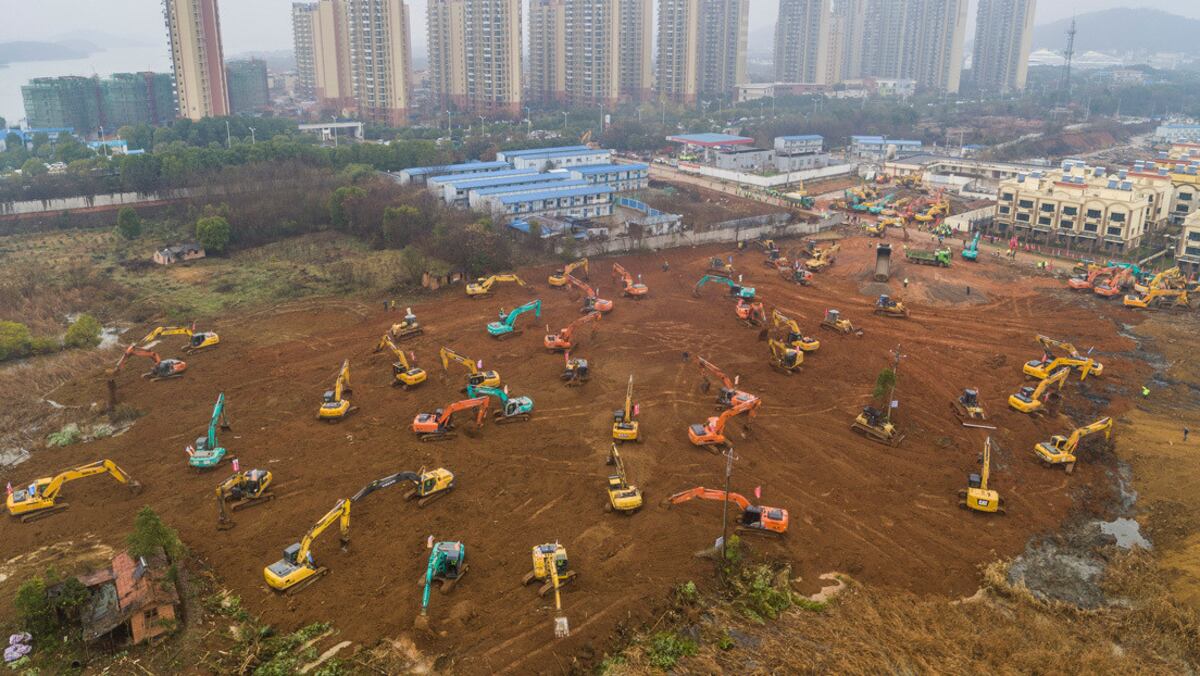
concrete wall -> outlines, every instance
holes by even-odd
[[[981,208],[949,216],[943,222],[953,230],[957,232],[968,232],[972,223],[977,223],[990,222],[995,212],[995,205],[990,205]]]
[[[696,174],[759,188],[776,188],[791,183],[821,179],[837,176],[854,174],[858,165],[850,164],[840,164],[816,169],[766,176],[729,171],[688,162],[679,162],[678,169],[684,173]]]
[[[593,256],[628,252],[636,250],[667,249],[717,243],[755,240],[762,237],[779,238],[810,235],[837,227],[844,222],[844,214],[837,212],[819,223],[788,223],[791,214],[772,214],[767,216],[731,221],[713,226],[703,233],[689,230],[638,239],[622,236],[606,240],[593,240],[577,244],[575,248],[576,255]],[[560,252],[563,244],[559,242],[556,247]],[[741,223],[758,223],[741,227]]]

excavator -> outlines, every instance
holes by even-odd
[[[886,232],[887,226],[898,219],[893,218],[880,219],[882,220],[864,222],[862,228],[865,234],[871,237],[882,238]]]
[[[357,410],[345,396],[351,393],[350,374],[350,361],[346,358],[335,381],[334,389],[325,392],[317,416],[319,420],[333,422],[340,421],[353,412]]]
[[[189,340],[182,348],[185,353],[191,353],[210,348],[214,348],[219,345],[220,339],[217,333],[209,331],[205,332],[197,331],[194,323],[189,327],[167,326],[158,326],[138,343],[144,347],[161,336],[182,335],[188,336]]]
[[[590,366],[588,360],[581,358],[571,358],[568,350],[564,354],[565,369],[560,375],[560,379],[569,387],[579,387],[590,380]]]
[[[731,379],[712,363],[697,355],[696,360],[701,369],[703,380],[701,384],[701,391],[707,393],[710,385],[708,379],[709,373],[722,383],[716,401],[720,408],[731,408],[740,404],[758,400],[758,396],[737,389],[737,381]]]
[[[25,487],[9,493],[6,499],[6,505],[10,515],[20,517],[21,522],[32,522],[70,508],[67,502],[58,502],[63,485],[69,482],[101,474],[110,474],[117,482],[127,485],[132,493],[136,494],[141,491],[141,485],[135,481],[112,461],[106,459],[65,470],[51,477],[38,478]]]
[[[906,438],[882,411],[872,406],[865,406],[851,425],[852,430],[858,432],[873,441],[894,447],[898,446]]]
[[[1158,288],[1152,289],[1141,295],[1135,295],[1131,294],[1124,296],[1123,302],[1126,307],[1141,308],[1190,309],[1190,304],[1187,289],[1170,289]]]
[[[736,299],[743,299],[749,301],[753,301],[756,296],[756,290],[752,287],[742,287],[731,279],[727,277],[717,275],[705,274],[697,283],[693,289],[693,295],[700,298],[702,286],[710,282],[725,285],[729,288],[729,297]]]
[[[694,499],[698,499],[732,503],[742,510],[736,522],[736,531],[741,533],[780,537],[787,533],[790,520],[787,509],[752,505],[745,497],[738,493],[700,487],[696,487],[671,495],[666,502],[668,506],[679,504]]]
[[[151,370],[142,374],[142,377],[155,381],[177,378],[182,376],[187,369],[187,365],[185,361],[174,359],[162,359],[156,352],[130,344],[110,374],[114,375],[121,370],[130,356],[139,356],[148,358],[154,363]]]
[[[443,541],[434,543],[429,557],[425,573],[416,583],[423,588],[422,603],[420,613],[414,624],[419,629],[429,631],[428,612],[432,586],[439,581],[441,594],[449,594],[456,584],[469,570],[469,566],[466,562],[466,546],[460,541]]]
[[[635,441],[640,443],[643,439],[639,434],[639,425],[636,419],[637,408],[633,404],[632,396],[633,390],[633,377],[631,374],[628,381],[624,408],[613,412],[612,436],[614,440],[622,442],[629,441]]]
[[[447,347],[442,347],[439,352],[444,370],[448,368],[449,361],[453,361],[465,367],[468,371],[468,386],[481,386],[498,387],[502,385],[500,375],[495,370],[482,370],[482,362],[476,362]],[[466,391],[465,387],[462,391]]]
[[[526,585],[537,580],[543,583],[539,590],[539,596],[545,596],[549,591],[554,590],[555,606],[555,638],[564,638],[570,635],[568,618],[562,612],[560,588],[576,578],[576,572],[569,569],[566,548],[556,542],[534,546],[532,550],[533,570],[524,576],[522,584]]]
[[[881,294],[877,300],[874,310],[874,314],[888,317],[903,318],[908,318],[911,314],[902,301],[898,301],[885,294]]]
[[[194,445],[194,449],[187,449],[189,467],[200,469],[210,469],[219,465],[227,453],[226,449],[219,444],[217,437],[218,426],[221,430],[230,430],[225,414],[225,398],[223,392],[219,395],[213,410],[206,436],[197,438]]]
[[[959,505],[960,509],[989,513],[1005,514],[1004,502],[997,491],[988,488],[990,473],[990,460],[992,443],[990,435],[985,441],[981,464],[981,474],[968,474],[968,488],[959,491]]]
[[[1142,294],[1145,294],[1154,289],[1181,289],[1186,288],[1186,281],[1178,267],[1174,267],[1162,271],[1156,274],[1146,284],[1136,283],[1133,286],[1135,291]],[[1133,273],[1135,272],[1131,266],[1123,268]]]
[[[1042,380],[1062,366],[1067,366],[1081,371],[1081,380],[1090,375],[1099,377],[1103,375],[1104,365],[1080,353],[1073,344],[1057,340],[1043,335],[1039,335],[1034,338],[1044,348],[1043,358],[1026,362],[1023,366],[1023,371],[1025,375]],[[1057,351],[1063,357],[1051,358]]]
[[[614,305],[612,300],[599,298],[596,291],[588,284],[568,274],[568,282],[573,286],[579,289],[584,295],[584,302],[581,308],[581,313],[597,312],[604,313],[610,312],[613,309]]]
[[[1070,368],[1063,367],[1056,371],[1052,375],[1040,381],[1037,386],[1022,386],[1020,390],[1009,397],[1008,402],[1011,408],[1023,413],[1032,414],[1042,412],[1044,408],[1043,397],[1047,395],[1050,388],[1056,385],[1061,389],[1070,372]]]
[[[839,310],[835,309],[827,309],[823,319],[820,324],[820,327],[832,330],[847,335],[854,334],[852,335],[863,336],[863,330],[855,327],[849,319],[841,317]]]
[[[1073,276],[1067,280],[1068,289],[1082,291],[1093,290],[1096,284],[1102,279],[1111,277],[1119,272],[1118,268],[1100,267],[1090,269],[1084,274]]]
[[[748,301],[739,297],[735,306],[735,314],[742,323],[749,327],[756,327],[765,326],[767,319],[762,301]]]
[[[1097,432],[1104,432],[1106,441],[1110,438],[1113,422],[1111,417],[1104,417],[1090,424],[1076,429],[1067,437],[1060,435],[1053,435],[1050,441],[1038,443],[1034,449],[1037,458],[1045,467],[1064,466],[1067,474],[1072,473],[1077,460],[1076,452],[1082,439]]]
[[[417,500],[418,507],[423,507],[449,493],[455,486],[455,475],[444,467],[428,471],[423,468],[417,472],[401,472],[375,480],[361,489],[350,499],[352,503],[357,502],[375,491],[403,482],[409,482],[413,487],[404,496],[404,500]]]
[[[490,400],[486,395],[455,402],[450,404],[444,408],[439,408],[433,413],[419,413],[414,419],[411,430],[419,436],[420,441],[441,441],[450,439],[456,436],[453,423],[453,417],[455,413],[466,410],[477,409],[476,418],[476,429],[482,428],[486,420]]]
[[[411,307],[407,307],[404,319],[401,322],[392,324],[387,334],[390,339],[394,342],[401,341],[418,336],[423,334],[423,329],[418,322],[416,316],[412,311]]]
[[[779,340],[772,338],[768,343],[771,353],[770,365],[776,370],[786,375],[790,375],[798,371],[804,360],[804,352],[791,348]]]
[[[728,422],[733,418],[743,413],[747,413],[748,420],[745,426],[748,432],[750,423],[756,415],[756,410],[761,404],[761,400],[756,398],[750,401],[741,402],[726,410],[718,416],[709,417],[706,423],[689,425],[688,435],[691,442],[696,446],[706,448],[716,453],[722,453],[728,447],[728,441],[724,434],[724,430]]]
[[[497,283],[515,283],[524,288],[526,285],[517,275],[509,273],[493,275],[486,278],[479,278],[474,282],[466,284],[466,292],[467,296],[473,299],[479,299],[490,295],[493,286]]]
[[[1104,298],[1109,299],[1122,294],[1134,283],[1134,276],[1131,268],[1121,268],[1112,275],[1104,276],[1100,276],[1092,289],[1093,293]]]
[[[986,414],[979,399],[978,390],[974,388],[969,388],[964,390],[962,395],[951,402],[953,410],[956,416],[965,421],[972,420],[986,420]]]
[[[608,501],[605,505],[605,512],[615,511],[624,514],[631,515],[639,510],[643,504],[643,497],[639,487],[628,483],[624,466],[615,443],[613,444],[606,464],[615,466],[614,473],[607,476],[607,487]]]
[[[493,338],[506,339],[520,335],[524,330],[515,329],[515,322],[520,315],[533,311],[536,317],[540,319],[541,309],[541,299],[536,299],[505,313],[502,308],[499,314],[499,321],[492,322],[487,325],[487,331]]]
[[[386,348],[392,352],[396,361],[392,363],[393,377],[392,385],[408,389],[419,385],[427,380],[427,373],[422,369],[413,365],[410,361],[408,355],[396,345],[390,334],[385,334],[381,339],[375,351],[378,352]]]
[[[834,243],[834,244],[817,252],[814,257],[805,262],[805,268],[812,272],[820,272],[833,265],[836,260],[837,253],[840,249],[840,243]]]
[[[786,328],[788,333],[785,342],[793,348],[808,352],[817,351],[820,347],[819,340],[804,335],[797,322],[784,315],[777,309],[773,309],[772,314],[774,328]]]
[[[549,334],[544,337],[544,346],[551,351],[564,351],[572,348],[577,344],[573,341],[575,331],[584,325],[593,322],[598,322],[601,318],[601,313],[597,311],[593,311],[576,319],[556,334]]]
[[[246,471],[238,471],[217,486],[216,495],[218,510],[218,530],[227,530],[235,525],[229,513],[238,511],[269,502],[275,498],[271,488],[273,477],[270,471],[257,469]],[[227,507],[227,501],[232,503]]]
[[[493,414],[497,424],[503,424],[521,421],[528,421],[531,417],[534,406],[533,400],[526,396],[510,397],[507,392],[507,386],[503,389],[481,386],[468,386],[468,397],[475,398],[482,396],[493,396],[500,402],[500,409]]]
[[[341,498],[332,509],[319,519],[315,525],[304,535],[300,542],[291,545],[284,549],[282,558],[264,569],[264,579],[270,588],[291,595],[301,591],[317,581],[329,572],[327,568],[316,563],[311,548],[316,539],[326,530],[335,523],[340,523],[340,542],[343,552],[348,548],[351,510],[351,500]]]
[[[977,230],[972,240],[961,252],[961,256],[965,261],[978,262],[979,245],[982,232]]]
[[[623,295],[636,300],[644,299],[648,293],[648,287],[641,280],[640,274],[635,282],[634,277],[622,266],[614,262],[612,270],[613,280],[621,282]]]
[[[551,288],[557,288],[562,289],[567,287],[569,283],[568,277],[572,275],[577,269],[582,269],[584,278],[587,279],[589,275],[589,260],[585,257],[567,264],[561,269],[557,270],[548,277],[548,283]]]

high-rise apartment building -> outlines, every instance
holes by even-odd
[[[780,0],[775,39],[775,78],[777,82],[806,83],[826,83],[828,78],[827,63],[830,56],[830,45],[832,22],[830,0]]]
[[[430,0],[428,7],[428,22],[431,84],[435,98],[444,104],[477,113],[516,116],[520,114],[523,99],[522,84],[522,0]]]
[[[241,113],[262,112],[270,107],[271,100],[269,94],[267,63],[261,59],[232,60],[225,65],[228,84],[230,108],[233,113]]]
[[[312,69],[313,95],[323,108],[337,110],[347,109],[356,107],[354,83],[351,71],[350,44],[346,0],[320,0],[315,3],[311,17],[312,37]],[[403,40],[407,46],[410,34],[406,33]],[[298,65],[301,58],[297,55]]]
[[[730,96],[736,86],[745,82],[749,0],[659,0],[657,89],[661,97],[687,104],[694,103],[699,95]]]
[[[180,116],[192,119],[228,115],[230,111],[220,29],[218,0],[163,0],[164,16],[168,32]]]
[[[647,95],[651,74],[652,0],[565,0],[565,36],[564,47],[565,88],[568,102],[578,105],[601,103],[614,104],[622,100],[641,100]]]
[[[827,64],[837,76],[826,81],[830,83],[863,78],[864,69],[864,36],[866,29],[866,18],[865,7],[867,0],[833,0],[833,18],[831,24],[830,54],[827,58]]]
[[[315,99],[315,48],[313,32],[315,19],[320,5],[316,2],[293,2],[292,7],[292,20],[294,53],[297,69],[296,96],[305,100]]]
[[[394,126],[407,123],[412,78],[410,32],[408,8],[404,0],[345,0],[345,22],[348,39],[350,81],[359,116]]]
[[[117,73],[108,78],[70,76],[35,78],[21,88],[28,124],[32,127],[71,128],[80,136],[91,136],[103,129],[106,135],[112,135],[120,126],[140,124],[162,125],[175,118],[176,104],[171,74],[142,72],[138,73]]]
[[[528,99],[539,103],[566,102],[566,66],[565,62],[566,18],[566,0],[530,0],[529,14],[528,77],[526,92]]]
[[[972,72],[976,87],[982,91],[995,92],[1021,91],[1025,88],[1036,4],[1036,0],[980,0],[975,35]]]
[[[864,14],[862,77],[911,78],[921,87],[957,93],[960,83],[962,55],[966,29],[968,0],[865,0]]]

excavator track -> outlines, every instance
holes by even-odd
[[[43,519],[68,509],[70,505],[67,503],[60,503],[51,507],[21,516],[19,520],[23,523],[29,523]]]
[[[273,493],[258,497],[240,501],[230,506],[230,512],[236,512],[262,505],[274,500],[277,496]]]
[[[852,424],[851,429],[861,434],[867,438],[878,443],[897,448],[904,439],[906,435],[898,434],[889,439],[873,428],[867,427],[856,422]]]
[[[453,490],[453,486],[421,498],[416,490],[410,491],[406,496],[406,500],[411,500],[416,499],[418,507],[422,508],[443,497]]]
[[[559,576],[559,585],[560,589],[577,578],[577,571],[570,570]],[[547,579],[538,590],[539,597],[543,597],[547,594],[553,591],[553,580]]]
[[[734,532],[741,534],[747,534],[777,539],[781,539],[785,533],[778,532],[765,529],[746,526],[737,526]]]
[[[295,595],[302,591],[321,579],[329,573],[329,569],[323,566],[316,569],[314,573],[303,581],[284,591],[284,595],[289,596]]]
[[[518,422],[529,421],[531,418],[531,414],[527,413],[510,416],[504,416],[502,412],[497,411],[494,420],[497,425]]]
[[[420,441],[425,442],[433,442],[449,440],[457,436],[457,432],[451,431],[450,432],[436,433],[422,434],[420,437]]]

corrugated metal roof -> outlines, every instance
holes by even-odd
[[[441,184],[450,186],[459,191],[510,185],[515,185],[532,183],[559,178],[564,179],[571,179],[567,172],[543,173],[532,172],[491,178],[487,177],[469,179],[465,181],[452,181]]]
[[[495,187],[486,189],[476,190],[475,194],[479,196],[514,194],[521,192],[533,191],[539,188],[544,189],[578,187],[593,185],[585,180],[573,180],[567,177],[546,180],[524,185],[515,185]]]
[[[551,190],[535,193],[498,197],[499,201],[504,205],[554,198],[588,196],[615,193],[614,189],[608,186],[597,185],[563,190],[559,191]]]
[[[752,138],[716,133],[698,133],[694,134],[673,135],[666,137],[668,141],[698,145],[744,144],[753,142]]]
[[[809,134],[805,135],[795,135],[778,137],[777,140],[792,141],[809,141],[816,140],[823,141],[823,136],[815,134]]]
[[[488,172],[474,172],[465,174],[441,176],[433,177],[429,179],[429,183],[441,186],[448,185],[457,185],[461,182],[467,182],[478,179],[497,178],[512,176],[525,176],[539,173],[536,169],[528,168],[530,169],[511,169]]]
[[[407,173],[411,176],[426,175],[436,171],[449,172],[473,170],[497,169],[505,167],[511,167],[511,163],[500,161],[492,161],[488,162],[478,161],[451,165],[447,165],[416,167],[405,169],[400,173]]]
[[[501,151],[497,155],[502,155],[509,160],[518,157],[534,156],[549,152],[578,152],[592,149],[585,145],[577,145],[575,146],[567,146],[505,151]]]
[[[607,173],[615,171],[626,171],[649,170],[649,165],[642,163],[632,163],[626,164],[608,163],[606,164],[584,165],[569,168],[569,171],[585,174]]]

